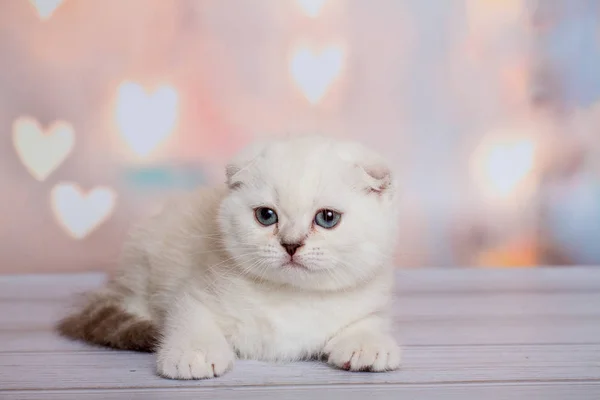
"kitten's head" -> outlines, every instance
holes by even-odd
[[[227,183],[230,189],[220,207],[219,222],[227,250],[240,268],[252,277],[309,290],[336,290],[352,286],[370,278],[379,270],[389,265],[397,235],[397,214],[394,200],[395,188],[390,169],[380,156],[357,143],[336,141],[330,138],[311,136],[305,136],[283,140],[255,144],[242,151],[227,167]]]

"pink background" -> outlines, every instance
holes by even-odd
[[[233,153],[254,138],[315,132],[362,140],[390,158],[401,176],[403,217],[397,262],[400,267],[441,266],[526,266],[600,262],[595,246],[600,200],[595,160],[598,111],[593,74],[570,73],[563,60],[594,67],[597,54],[584,48],[568,55],[553,50],[552,43],[589,43],[596,53],[600,36],[593,2],[469,1],[326,0],[322,1],[266,0],[86,0],[37,0],[4,0],[0,17],[0,151],[0,207],[0,273],[76,271],[112,268],[128,226],[158,205],[165,196],[200,185],[222,182],[222,166]],[[71,125],[73,131],[61,134],[48,128],[58,119]],[[122,91],[128,81],[135,86],[123,96]],[[23,120],[34,121],[33,128],[24,128]],[[164,84],[171,95],[156,92]],[[583,102],[579,93],[592,94]]]

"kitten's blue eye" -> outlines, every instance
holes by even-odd
[[[278,222],[278,216],[274,210],[266,207],[260,207],[255,209],[255,218],[261,225],[265,226],[269,226],[274,224]]]
[[[330,229],[336,226],[339,222],[341,218],[341,213],[328,209],[324,209],[317,212],[315,216],[315,223],[320,226],[326,229]]]

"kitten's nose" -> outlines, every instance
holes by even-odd
[[[282,242],[281,244],[289,255],[292,256],[295,254],[296,250],[304,245],[304,243],[284,243]]]

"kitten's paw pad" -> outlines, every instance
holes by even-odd
[[[172,349],[159,350],[157,358],[157,370],[158,374],[164,377],[172,379],[204,379],[217,377],[222,375],[232,368],[235,357],[234,353],[228,348],[215,351],[207,351],[188,349],[187,350],[174,348]]]
[[[376,372],[396,370],[400,367],[401,353],[400,348],[392,337],[384,335],[363,334],[359,334],[332,340],[325,348],[325,352],[328,356],[327,362],[332,365],[341,369],[352,371],[363,371]]]

